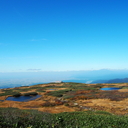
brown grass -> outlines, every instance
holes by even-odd
[[[69,99],[68,98],[67,103],[62,102],[65,100],[61,99],[57,99],[56,97],[45,95],[47,94],[47,90],[46,92],[40,92],[39,94],[43,96],[33,101],[24,102],[8,101],[0,102],[0,107],[13,107],[21,109],[36,109],[40,111],[54,113],[66,112],[81,111],[85,111],[89,110],[86,108],[90,108],[93,110],[102,110],[110,112],[116,114],[122,114],[120,115],[128,114],[128,98],[126,98],[120,101],[112,101],[109,99],[86,99],[86,97],[81,95],[76,97],[75,99]],[[46,104],[48,102],[52,104],[55,104],[55,106],[48,106],[46,107],[42,104]],[[78,94],[83,94],[88,92],[90,91],[79,91],[75,93]],[[121,92],[128,92],[128,89],[122,89],[118,91]],[[4,100],[7,96],[2,96],[1,95],[0,100]],[[123,86],[126,84],[114,84],[118,86]],[[62,83],[60,84],[56,84],[56,86],[61,86],[64,84]],[[111,84],[103,84],[108,87]],[[67,88],[58,88],[58,90],[65,89]],[[30,91],[29,92],[37,91],[34,89]],[[39,85],[42,86],[49,86],[47,85]],[[74,103],[79,104],[75,106]],[[52,83],[51,85],[53,85]],[[90,84],[89,86],[91,86]],[[24,91],[23,93],[25,93]]]

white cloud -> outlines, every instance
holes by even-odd
[[[42,71],[42,69],[27,69],[27,71],[38,72]]]
[[[42,70],[40,69],[26,69],[29,70]]]
[[[42,39],[31,39],[30,41],[34,42],[35,41],[40,41],[44,40],[42,41],[48,40],[44,38]]]

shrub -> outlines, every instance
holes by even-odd
[[[62,104],[66,103],[66,101],[58,100],[60,99],[55,99],[55,104],[58,105],[64,105]]]
[[[78,96],[74,96],[76,97],[70,99],[73,99],[78,100],[83,99],[81,100],[86,99],[88,99],[86,96],[82,95]]]
[[[17,97],[21,96],[21,93],[17,93],[13,94],[13,97]]]
[[[113,115],[107,112],[101,111],[95,111],[77,112],[66,112],[55,114],[51,114],[44,112],[40,112],[36,110],[21,110],[14,108],[0,108],[0,128],[30,128],[28,127],[35,128],[127,128],[128,124],[128,117],[126,116],[121,116]]]
[[[11,89],[9,90],[4,90],[3,89],[4,93],[1,93],[0,96],[1,96],[14,95],[20,93],[17,91],[15,91]]]
[[[40,92],[45,92],[45,90],[43,89],[38,89],[35,91]]]
[[[28,128],[30,126],[35,127],[33,128],[46,127],[51,124],[52,118],[51,114],[44,112],[40,112],[36,110],[21,110],[14,108],[0,108],[0,128]]]
[[[57,97],[62,97],[63,95],[64,94],[70,91],[70,89],[64,89],[66,90],[53,91],[49,91],[51,92],[47,93],[47,95],[51,95]]]
[[[36,92],[30,92],[28,93],[24,93],[24,96],[37,95],[39,94]]]
[[[45,107],[50,107],[57,106],[55,105],[57,104],[53,103],[47,101],[47,102],[44,103],[40,106]]]

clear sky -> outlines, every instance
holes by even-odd
[[[0,0],[0,72],[7,72],[50,71],[61,71],[76,70],[109,69],[128,69],[128,0]]]

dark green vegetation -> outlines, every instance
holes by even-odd
[[[19,92],[22,92],[21,89],[17,90],[18,89],[4,89],[1,91],[5,93],[1,93],[0,96],[5,96],[10,95],[14,97],[18,97],[22,95],[25,96],[38,95],[38,93],[36,92],[30,92],[22,94]],[[25,89],[29,91],[31,89],[27,88],[29,89]]]
[[[13,93],[13,97],[17,97],[21,96],[21,93],[18,92],[14,94]]]
[[[0,128],[127,128],[128,126],[128,116],[121,116],[113,115],[107,112],[101,111],[95,111],[77,112],[67,112],[56,114],[51,114],[44,112],[40,112],[36,110],[21,110],[14,108],[0,108]]]
[[[36,92],[30,92],[28,93],[24,93],[24,96],[34,96],[39,94]]]
[[[47,94],[49,95],[59,97],[61,97],[68,92],[72,91],[69,89],[63,89],[65,90],[52,91]]]
[[[13,89],[2,89],[3,94],[2,92],[0,95],[1,96],[14,95],[20,92],[17,91],[13,91]]]

